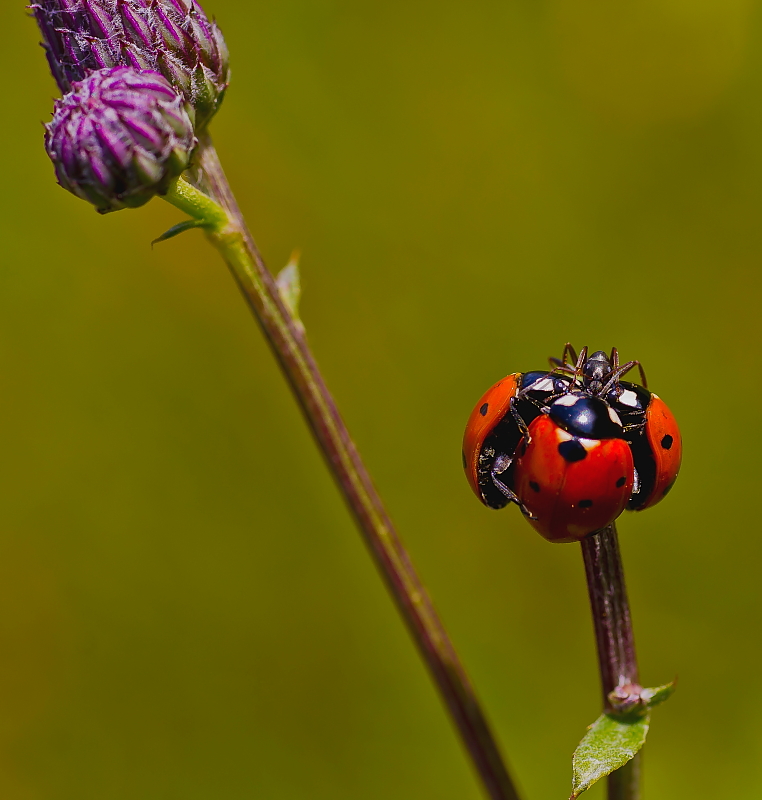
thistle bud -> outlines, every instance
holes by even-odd
[[[162,76],[152,71],[137,71],[125,66],[93,72],[81,82],[73,82],[71,91],[56,102],[53,119],[46,127],[45,143],[47,152],[54,164],[59,184],[77,196],[92,203],[100,213],[142,206],[155,195],[165,193],[171,180],[186,169],[197,141],[182,99]]]
[[[30,6],[41,30],[50,67],[62,93],[69,92],[73,83],[83,81],[91,71],[118,66],[128,66],[138,70],[153,70],[161,73],[185,99],[198,130],[204,127],[220,105],[229,81],[228,52],[222,35],[214,21],[209,21],[197,0],[40,0]]]

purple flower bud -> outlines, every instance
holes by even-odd
[[[141,206],[156,195],[165,193],[171,180],[186,169],[197,140],[182,98],[161,74],[151,71],[138,71],[122,66],[90,73],[82,82],[74,82],[70,92],[57,101],[52,122],[46,126],[46,150],[54,164],[59,184],[79,197],[92,203],[100,213]]]
[[[91,71],[120,65],[158,71],[183,95],[190,108],[195,110],[195,122],[199,130],[204,127],[220,105],[229,81],[228,52],[222,35],[215,22],[209,21],[197,0],[39,0],[30,6],[41,30],[50,67],[62,93],[69,92],[73,83],[84,80]]]

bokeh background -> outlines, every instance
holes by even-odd
[[[477,686],[527,800],[568,797],[571,751],[599,710],[598,679],[579,548],[543,542],[513,509],[490,512],[473,498],[460,470],[460,436],[473,404],[490,384],[511,371],[539,368],[569,340],[638,358],[681,422],[686,450],[683,472],[668,502],[619,524],[644,682],[653,686],[679,676],[679,692],[656,713],[647,751],[645,789],[649,800],[704,796],[742,800],[762,794],[762,695],[757,691],[762,603],[760,356],[762,279],[762,8],[751,0],[645,0],[637,5],[598,0],[496,0],[363,3],[346,0],[206,0],[231,45],[234,82],[213,129],[221,155],[267,260],[279,269],[296,247],[302,251],[304,321],[329,384]],[[445,714],[257,329],[219,259],[195,231],[151,250],[150,241],[181,217],[163,202],[103,218],[55,185],[41,136],[56,92],[22,2],[1,2],[4,69],[0,221],[0,792],[5,800],[259,798],[476,800],[481,794]]]

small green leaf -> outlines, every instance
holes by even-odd
[[[643,702],[649,709],[667,700],[673,693],[676,687],[676,680],[667,684],[657,687],[643,689],[640,695]]]
[[[301,284],[299,266],[299,253],[294,251],[287,266],[277,275],[276,283],[282,299],[293,317],[297,325],[303,332],[304,328],[299,315],[299,304],[301,296]]]
[[[152,247],[157,243],[165,241],[174,237],[188,230],[205,227],[208,224],[204,221],[199,219],[191,219],[180,223],[172,227],[156,239],[151,242]]]
[[[574,800],[599,780],[629,762],[643,746],[649,729],[649,713],[635,714],[625,718],[604,714],[593,723],[575,751],[573,758],[573,785],[570,800]]]

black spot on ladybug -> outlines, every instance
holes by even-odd
[[[529,481],[531,482],[529,483],[530,487],[534,492],[539,493],[540,491],[540,486],[537,482],[533,481]]]
[[[462,464],[464,469],[468,468],[467,467],[467,461],[465,453],[462,450],[461,456],[462,454]]]
[[[662,438],[661,443],[661,447],[666,450],[671,449],[674,440],[671,435],[667,434]]]
[[[572,439],[567,441],[561,442],[558,446],[558,452],[566,461],[572,463],[581,461],[587,457],[587,451],[583,445],[576,439]]]
[[[620,488],[625,485],[626,481],[626,477],[622,476],[616,481],[616,485],[619,489]]]
[[[578,504],[580,508],[588,508],[592,507],[593,503],[593,501],[589,499],[584,499],[578,502],[580,503]]]
[[[484,403],[479,409],[480,413],[482,416],[486,416],[487,413],[489,408],[489,404],[488,403]]]
[[[662,493],[662,497],[666,496],[671,490],[672,489],[674,485],[674,481],[666,487]]]

